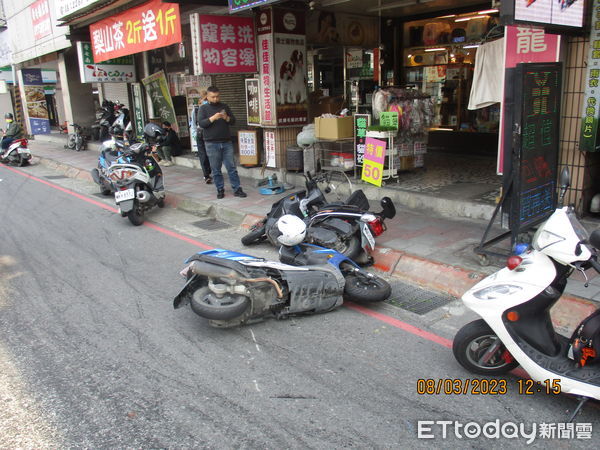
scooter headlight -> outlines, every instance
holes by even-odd
[[[523,289],[521,286],[509,284],[501,284],[487,287],[474,292],[471,294],[480,300],[494,300],[503,297],[510,296],[519,292]]]

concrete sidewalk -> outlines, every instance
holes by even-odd
[[[482,267],[472,249],[479,243],[487,225],[487,220],[444,217],[440,214],[426,213],[404,206],[427,202],[427,195],[405,192],[398,197],[398,189],[385,188],[365,189],[374,210],[379,210],[376,199],[389,194],[395,201],[397,214],[394,219],[386,221],[387,231],[377,239],[377,247],[374,254],[376,268],[389,274],[425,287],[445,292],[457,297],[488,274],[496,271],[505,261],[491,259],[490,266]],[[264,196],[259,193],[256,185],[258,172],[239,169],[243,187],[249,196],[243,199],[234,197],[226,176],[225,198],[217,201],[215,185],[205,185],[200,169],[189,167],[196,162],[185,157],[178,157],[174,166],[163,168],[167,193],[166,204],[198,215],[212,217],[247,229],[268,212],[272,203],[283,195]],[[62,148],[67,138],[63,135],[36,136],[29,144],[35,161],[58,170],[70,177],[91,180],[89,170],[97,166],[99,145],[92,143],[87,151],[77,152]],[[567,287],[566,294],[553,309],[553,319],[558,326],[569,329],[599,306],[596,299],[600,299],[600,277],[590,272],[589,288],[584,288],[584,278],[579,274],[573,274]],[[303,188],[300,177],[287,180],[296,183],[296,191]],[[419,201],[411,201],[411,194],[420,196]],[[466,205],[465,208],[477,209],[479,205]],[[502,229],[496,228],[494,233],[501,233]]]

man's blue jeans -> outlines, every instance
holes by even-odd
[[[3,137],[0,145],[1,149],[3,150],[7,149],[10,145],[15,139],[16,138],[10,137]]]
[[[209,159],[213,180],[216,188],[219,191],[224,189],[224,180],[221,169],[221,168],[224,163],[228,173],[229,180],[234,191],[240,188],[240,181],[234,161],[234,151],[232,141],[221,142],[205,141],[207,154]]]

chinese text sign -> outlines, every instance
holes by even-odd
[[[109,60],[97,64],[93,60],[91,43],[85,42],[78,42],[77,45],[80,73],[82,83],[101,82],[131,82],[135,81],[135,68],[133,56],[127,56]]]
[[[119,57],[170,45],[182,41],[179,5],[175,3],[163,3],[159,0],[153,0],[140,6],[133,8],[111,17],[90,25],[90,35],[92,39],[93,57],[95,62],[100,62]]]
[[[362,175],[360,179],[380,187],[382,182],[386,149],[387,143],[386,141],[375,139],[368,136],[365,141],[365,149],[363,161]]]
[[[585,79],[585,93],[583,109],[583,120],[581,132],[579,148],[584,151],[597,151],[598,135],[599,130],[598,123],[600,116],[600,0],[595,0],[593,6],[593,17],[590,35],[590,45],[587,62],[587,75]]]
[[[30,6],[33,28],[33,33],[36,40],[51,34],[51,29],[52,25],[51,20],[49,4],[48,0],[38,0]]]
[[[354,118],[355,138],[355,166],[362,166],[364,157],[366,141],[366,135],[368,126],[370,126],[371,118],[371,114],[356,114],[352,117]]]
[[[260,126],[260,111],[261,107],[260,102],[260,80],[255,78],[255,79],[245,79],[246,89],[246,95],[247,121],[248,125]]]
[[[256,60],[253,18],[224,16],[199,15],[199,45],[201,68],[202,73],[251,73],[256,72]]]

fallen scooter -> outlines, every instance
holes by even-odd
[[[593,268],[600,273],[598,254],[600,247],[600,230],[594,231],[590,236],[578,220],[572,207],[563,207],[557,209],[538,229],[532,240],[532,249],[508,258],[506,267],[484,279],[464,294],[462,302],[481,317],[460,329],[453,341],[453,352],[458,362],[470,372],[487,375],[503,374],[521,365],[531,378],[522,385],[524,393],[544,391],[549,394],[567,393],[579,396],[581,401],[569,419],[572,420],[586,401],[592,398],[600,401],[600,309],[578,325],[570,339],[556,333],[551,321],[550,310],[563,293],[570,275],[576,270],[584,274],[586,269]],[[561,200],[569,184],[568,170],[564,170],[561,176]]]
[[[389,297],[391,289],[388,283],[376,275],[368,274],[351,260],[336,251],[302,243],[304,233],[297,233],[298,229],[306,227],[298,217],[285,216],[280,222],[281,262],[270,261],[241,253],[218,249],[198,253],[186,260],[187,265],[181,273],[188,281],[174,300],[174,308],[178,309],[189,303],[193,311],[200,316],[209,319],[209,324],[218,327],[229,327],[253,322],[270,316],[281,319],[292,315],[328,312],[343,304],[344,299],[369,302],[382,301]],[[290,265],[285,262],[304,265]]]
[[[346,202],[328,203],[323,192],[317,184],[324,181],[327,185],[326,192],[333,190],[325,173],[312,177],[309,171],[306,175],[306,189],[287,195],[274,203],[266,218],[254,225],[246,235],[242,237],[242,244],[249,245],[267,240],[273,245],[278,246],[278,231],[276,225],[279,218],[287,214],[291,214],[303,219],[307,226],[306,242],[337,250],[352,259],[366,264],[370,261],[368,251],[375,248],[375,238],[385,231],[385,219],[394,217],[396,212],[392,200],[385,196],[381,201],[382,211],[378,213],[369,212],[369,203],[362,190],[354,190]]]

